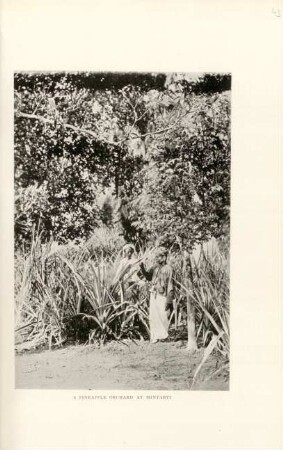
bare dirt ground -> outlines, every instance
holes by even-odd
[[[190,390],[194,373],[202,358],[202,350],[192,353],[186,351],[186,343],[181,341],[151,344],[147,341],[139,342],[115,343],[110,343],[100,348],[93,345],[73,345],[61,349],[16,353],[16,388],[25,389],[61,389],[128,390]],[[202,368],[192,390],[229,390],[229,375],[227,371],[221,371],[209,380],[205,381],[222,364],[216,356],[210,356]]]

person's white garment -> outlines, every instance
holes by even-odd
[[[150,296],[150,341],[155,342],[161,339],[166,339],[168,336],[169,320],[165,309],[166,305],[166,296],[159,294],[153,291]]]

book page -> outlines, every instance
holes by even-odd
[[[282,195],[282,3],[276,0],[242,1],[167,0],[75,1],[2,0],[1,7],[1,285],[1,307],[0,352],[1,358],[0,435],[1,449],[81,448],[86,449],[114,448],[161,449],[165,448],[200,449],[278,449],[282,443],[282,404],[282,308],[281,303]],[[231,100],[230,301],[230,372],[229,387],[224,389],[194,390],[179,388],[149,390],[146,375],[128,390],[119,379],[113,387],[102,380],[97,389],[92,386],[91,369],[104,362],[95,360],[87,345],[78,348],[89,357],[81,371],[89,370],[89,385],[80,385],[81,375],[77,372],[75,384],[62,384],[49,364],[57,350],[50,349],[50,358],[46,357],[43,384],[33,382],[34,362],[23,366],[23,385],[17,378],[17,364],[35,353],[39,365],[43,354],[28,352],[15,358],[14,247],[14,167],[20,163],[14,160],[14,85],[15,73],[113,73],[208,74],[228,74],[232,77]],[[68,346],[63,349],[75,368],[76,360]],[[39,114],[35,108],[29,114]],[[184,348],[184,358],[190,359]],[[137,353],[136,360],[145,355]]]

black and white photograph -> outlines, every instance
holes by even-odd
[[[163,72],[43,72],[14,72],[14,274],[15,388],[22,389],[168,390],[229,391],[230,331],[230,196],[231,166],[231,73]]]
[[[282,282],[282,11],[279,0],[104,0],[1,0],[0,13],[1,40],[0,99],[0,448],[4,450],[82,449],[149,450],[257,450],[282,448]]]

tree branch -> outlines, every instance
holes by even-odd
[[[69,124],[63,123],[63,126],[68,129],[70,129],[78,133],[87,134],[94,138],[98,141],[101,141],[107,144],[110,144],[115,146],[119,144],[111,141],[101,140],[99,140],[96,133],[92,131],[87,129],[74,126]],[[29,119],[36,120],[40,121],[45,123],[54,124],[54,120],[46,118],[42,116],[40,116],[33,114],[29,114],[20,112],[16,112],[16,117]]]
[[[177,126],[177,121],[174,124],[168,127],[158,130],[142,134],[131,133],[132,136],[129,135],[123,139],[117,142],[104,140],[99,139],[96,133],[92,131],[87,129],[74,126],[69,124],[63,123],[63,126],[68,129],[70,129],[78,133],[87,134],[89,135],[99,142],[118,147],[125,142],[132,139],[138,139],[153,135],[164,133],[171,130],[175,128],[180,128],[181,125]],[[33,120],[37,120],[45,123],[54,124],[54,120],[38,115],[19,112],[16,112],[16,117],[20,118],[24,118]]]
[[[166,128],[151,132],[145,133],[141,135],[135,135],[132,139],[142,138],[147,136],[159,134],[164,133],[171,130],[175,128],[177,129],[181,127],[181,125],[177,127],[176,128],[176,124],[175,124],[171,126]]]

